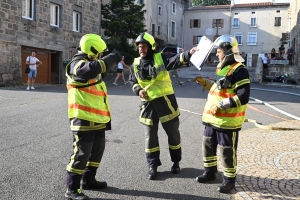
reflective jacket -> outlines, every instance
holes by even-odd
[[[223,129],[232,129],[232,130],[241,128],[243,123],[245,119],[245,116],[247,105],[248,104],[242,105],[239,99],[234,90],[238,87],[244,84],[249,84],[250,82],[249,78],[240,80],[232,85],[230,83],[227,88],[223,88],[219,90],[217,83],[213,84],[209,92],[208,97],[204,110],[202,119],[204,123],[209,124],[215,127]],[[230,98],[236,103],[237,107],[229,108],[225,110],[223,109],[218,109],[215,115],[212,115],[210,111],[211,106],[217,103],[224,98]],[[227,77],[234,75],[235,70],[239,67],[243,67],[241,63],[235,63],[235,64],[227,66],[216,72],[218,78]]]
[[[81,60],[74,63],[73,72],[69,74],[70,70],[70,63],[66,68],[67,83],[68,95],[68,118],[76,118],[92,122],[99,123],[107,123],[111,120],[110,109],[108,102],[107,93],[107,89],[105,84],[102,80],[100,72],[95,78],[90,79],[85,82],[80,81],[75,81],[74,78],[76,76],[76,72],[77,68],[86,62],[89,62],[86,60]],[[102,60],[98,60],[100,67],[106,70],[105,62]]]
[[[142,80],[139,76],[137,67],[140,63],[140,56],[139,58],[135,58],[133,65],[133,69],[139,85],[141,87],[147,92],[148,98],[146,99],[142,99],[142,101],[150,101],[159,97],[166,96],[164,95],[174,94],[174,90],[173,89],[171,80],[167,70],[166,69],[164,65],[163,60],[160,53],[155,53],[154,56],[154,65],[156,76],[157,77],[153,77],[151,80],[146,79]]]

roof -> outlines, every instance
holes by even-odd
[[[266,2],[262,2],[260,3],[255,3],[239,4],[235,4],[231,7],[234,8],[245,8],[262,7],[270,6],[275,7],[286,6],[290,6],[290,3],[278,3]],[[231,5],[215,5],[211,6],[198,6],[189,8],[186,10],[205,10],[222,9],[230,9]]]

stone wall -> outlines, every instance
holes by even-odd
[[[71,56],[70,51],[74,51],[82,35],[88,33],[100,33],[101,9],[101,0],[70,0],[66,1],[56,0],[35,0],[34,19],[32,20],[26,19],[22,17],[22,4],[23,0],[2,0],[0,10],[0,47],[1,51],[0,58],[0,85],[9,84],[21,84],[22,73],[21,62],[21,46],[26,46],[57,51],[62,52],[62,60],[70,60]],[[58,27],[50,26],[50,3],[54,3],[60,6],[60,26]],[[82,17],[81,24],[81,28],[80,32],[75,32],[72,30],[73,18],[73,11],[80,12]],[[61,60],[60,65],[60,69],[63,69]]]

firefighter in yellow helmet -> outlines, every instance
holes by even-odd
[[[229,193],[235,186],[237,159],[236,155],[238,139],[238,134],[245,119],[245,115],[250,93],[250,81],[248,72],[243,64],[244,60],[239,53],[237,40],[233,36],[227,35],[222,35],[216,39],[214,43],[217,49],[216,55],[219,59],[219,63],[216,72],[216,79],[214,83],[208,80],[197,80],[204,88],[209,90],[207,101],[204,110],[202,119],[205,129],[203,138],[202,149],[204,165],[204,173],[196,178],[197,182],[204,183],[216,179],[217,165],[217,158],[216,154],[217,150],[217,145],[219,145],[220,153],[222,158],[223,168],[223,183],[219,186],[217,190],[222,193]]]
[[[150,180],[156,179],[157,171],[157,167],[161,165],[160,156],[160,150],[158,136],[158,124],[161,123],[168,137],[169,151],[173,165],[170,172],[177,175],[180,171],[179,163],[181,159],[181,142],[179,128],[179,110],[172,85],[168,70],[175,69],[188,62],[191,56],[197,49],[195,47],[188,51],[176,54],[169,54],[167,55],[155,52],[156,47],[154,37],[148,33],[141,33],[135,41],[140,57],[134,59],[129,79],[133,92],[141,98],[140,121],[144,125],[145,141],[145,147],[146,157],[149,169],[147,176]]]
[[[68,116],[70,120],[70,126],[73,137],[73,153],[67,166],[67,191],[64,197],[71,199],[88,199],[88,197],[82,193],[81,189],[102,189],[107,187],[107,183],[96,180],[95,176],[104,152],[105,146],[105,130],[111,130],[111,119],[110,108],[108,102],[107,89],[102,77],[102,73],[104,73],[112,66],[114,62],[118,63],[121,59],[121,55],[117,51],[101,58],[102,53],[106,48],[106,44],[98,34],[86,34],[80,39],[79,50],[70,63],[66,67],[67,84],[68,94]]]

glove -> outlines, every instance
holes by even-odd
[[[212,114],[214,116],[218,110],[219,109],[221,109],[219,102],[218,102],[214,104],[210,107],[210,111]]]
[[[112,53],[110,53],[115,55],[115,62],[118,63],[122,60],[122,56],[120,52],[118,50],[114,49],[113,49]]]
[[[196,82],[202,86],[203,86],[204,89],[209,90],[210,90],[210,89],[213,84],[210,80],[205,79],[201,76],[197,76],[199,77],[195,77],[194,80]]]

